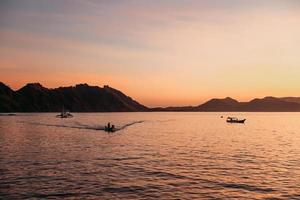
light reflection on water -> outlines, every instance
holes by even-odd
[[[284,199],[300,199],[300,113],[230,113],[229,115],[247,118],[246,124],[227,124],[221,115],[227,116],[227,113],[75,113],[75,117],[70,119],[62,119],[56,118],[54,113],[46,114],[25,114],[17,116],[0,116],[0,196],[6,199],[29,198],[128,199],[193,199],[250,199],[269,199],[273,198]],[[143,121],[129,126],[115,133],[109,134],[94,128],[103,126],[109,121],[120,127],[134,122]],[[75,128],[79,126],[84,128]]]

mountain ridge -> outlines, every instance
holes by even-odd
[[[256,98],[248,102],[240,102],[230,97],[228,97],[221,99],[214,98],[200,105],[196,106],[169,107],[163,108],[153,108],[154,111],[174,111],[183,112],[187,111],[190,112],[300,112],[300,103],[296,103],[300,98],[298,97],[278,97],[280,98],[267,96],[263,98]]]
[[[118,90],[110,87],[106,85],[102,88],[98,86],[90,86],[87,84],[78,84],[74,86],[51,88],[51,89],[43,87],[40,83],[28,83],[23,87],[15,91],[11,89],[6,85],[0,81],[0,112],[60,112],[63,107],[73,112],[126,112],[149,111],[149,108],[139,103],[130,97]]]
[[[120,91],[107,85],[102,87],[96,86],[91,86],[85,83],[79,84],[72,86],[53,88],[47,88],[39,83],[29,83],[19,89],[14,91],[8,86],[1,82],[0,83],[0,112],[60,112],[63,107],[73,112],[146,112],[150,111],[153,112],[157,111],[168,112],[172,111],[177,112],[300,112],[300,97],[277,97],[267,96],[263,98],[255,98],[248,102],[240,102],[230,97],[223,98],[214,98],[204,103],[197,106],[179,106],[148,108]]]

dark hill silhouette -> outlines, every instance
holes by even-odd
[[[157,108],[151,109],[154,111],[181,111],[185,112],[189,111],[202,112],[300,112],[300,103],[297,102],[298,97],[279,98],[273,97],[267,97],[260,99],[256,98],[249,102],[239,102],[236,100],[229,97],[222,99],[212,99],[198,106],[178,107]]]
[[[212,99],[205,103],[196,107],[196,110],[201,111],[237,111],[241,105],[238,101],[229,97],[227,97],[223,99]]]
[[[16,91],[11,90],[9,87],[2,83],[0,85],[0,112],[60,112],[63,107],[73,112],[121,112],[144,111],[149,111],[147,107],[140,104],[131,98],[119,91],[108,86],[103,88],[96,86],[90,86],[86,84],[79,84],[74,87],[63,87],[52,89],[45,88],[40,83],[30,83]]]
[[[16,110],[18,106],[14,98],[14,91],[12,90],[7,86],[4,83],[0,82],[0,112],[9,112],[13,110]]]
[[[266,97],[262,99],[255,99],[247,103],[243,106],[241,108],[242,111],[263,111],[268,112],[268,111],[272,112],[279,111],[277,112],[286,111],[300,111],[300,104],[293,102],[291,102],[285,101],[279,98],[271,97]]]
[[[41,84],[37,83],[30,83],[15,92],[15,99],[17,103],[19,106],[17,111],[24,112],[41,112],[58,111],[61,106],[60,107],[61,104],[58,99],[54,98],[55,93],[52,91],[48,89],[43,87]]]
[[[258,112],[300,112],[300,97],[284,97],[280,98],[272,97],[267,97],[260,99],[256,98],[248,102],[239,102],[236,100],[229,97],[222,99],[212,99],[203,104],[196,106],[171,107],[161,108],[154,108],[150,109],[134,100],[120,91],[105,85],[103,88],[96,86],[90,86],[86,84],[79,84],[75,86],[65,87],[61,87],[53,89],[44,88],[40,83],[32,83],[28,84],[16,91],[14,91],[0,81],[0,112],[60,112],[63,107],[73,112],[123,112],[146,111],[177,111],[190,112],[194,111],[203,112],[229,112],[233,111]]]

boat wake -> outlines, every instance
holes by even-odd
[[[124,129],[135,124],[146,122],[142,120],[140,121],[135,121],[124,125],[119,128],[116,128],[117,131],[120,130]]]
[[[78,122],[77,121],[76,125],[69,125],[55,124],[51,124],[36,122],[32,122],[20,121],[20,123],[24,123],[36,125],[43,126],[55,127],[70,128],[79,129],[96,130],[100,130],[105,131],[105,126],[103,125],[90,125],[82,124]],[[146,121],[135,121],[130,123],[129,123],[122,126],[116,126],[115,130],[114,132],[122,130],[126,128],[135,124],[142,123]]]

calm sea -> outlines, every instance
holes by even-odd
[[[55,198],[76,199],[300,199],[300,113],[79,113],[74,113],[74,118],[66,119],[55,118],[55,112],[45,114],[18,114],[18,116],[0,116],[0,199],[51,199]],[[224,121],[228,115],[247,119],[246,124],[228,124]],[[107,133],[101,130],[107,122],[111,122],[121,129],[114,133]]]

